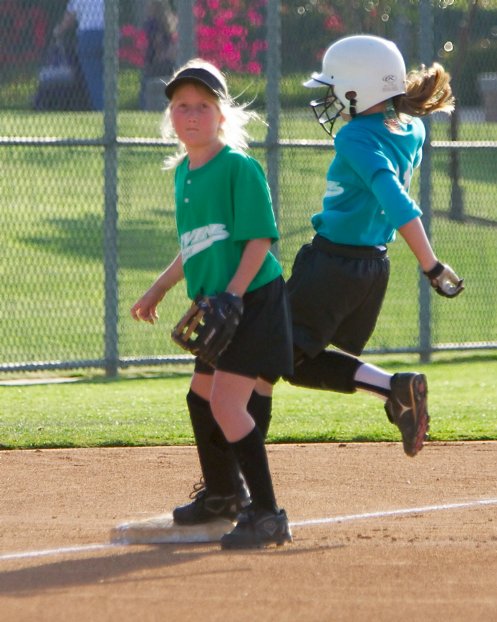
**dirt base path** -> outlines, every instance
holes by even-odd
[[[109,531],[119,523],[161,514],[184,502],[198,473],[195,447],[175,447],[22,451],[0,451],[1,494],[0,499],[0,618],[3,622],[86,621],[146,622],[151,621],[183,622],[326,621],[489,621],[497,618],[497,443],[429,444],[415,460],[405,457],[399,444],[270,445],[268,449],[278,499],[293,524],[294,543],[284,547],[248,552],[222,552],[217,544],[111,546]]]

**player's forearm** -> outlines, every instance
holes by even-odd
[[[271,245],[271,240],[264,238],[247,241],[238,269],[225,290],[238,296],[243,296],[250,284],[257,274],[262,265]]]
[[[416,218],[401,227],[398,230],[419,262],[421,269],[425,272],[429,271],[437,264],[437,258],[432,248],[420,219]]]
[[[181,254],[178,254],[173,261],[159,276],[150,288],[156,290],[164,294],[171,289],[180,281],[184,278],[184,274]]]
[[[437,257],[434,253],[425,231],[423,224],[419,218],[415,218],[403,226],[399,228],[399,232],[415,256],[419,263],[423,272],[429,272],[437,262]]]

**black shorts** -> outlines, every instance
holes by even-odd
[[[230,345],[217,361],[215,369],[253,378],[261,377],[274,384],[281,376],[293,373],[293,352],[291,322],[287,292],[283,277],[278,277],[267,284],[243,296],[244,310],[240,324]],[[196,358],[195,371],[199,373],[213,374],[214,369]]]
[[[287,286],[291,306],[294,343],[309,356],[314,357],[330,344],[354,355],[361,353],[373,332],[382,306],[388,283],[390,266],[386,248],[340,245],[332,243],[317,234],[311,244],[304,245],[297,254]]]

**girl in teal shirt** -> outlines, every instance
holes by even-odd
[[[312,243],[304,245],[297,255],[288,285],[292,311],[295,369],[287,379],[295,385],[349,393],[364,389],[383,399],[388,419],[400,429],[405,453],[413,457],[422,449],[429,425],[426,376],[419,373],[390,373],[358,359],[373,331],[385,296],[390,270],[387,247],[398,231],[405,240],[436,291],[443,296],[454,297],[463,289],[463,283],[450,267],[439,262],[427,238],[420,218],[421,210],[408,193],[413,170],[420,164],[425,132],[421,117],[436,111],[452,112],[453,100],[448,75],[439,64],[406,75],[404,60],[393,42],[374,36],[358,35],[340,39],[328,48],[323,58],[322,70],[305,83],[305,87],[325,89],[324,98],[310,102],[318,121],[330,135],[336,119],[340,117],[347,122],[334,137],[335,155],[326,175],[326,188],[321,211],[311,218],[315,233]]]

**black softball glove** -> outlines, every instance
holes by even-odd
[[[218,357],[228,346],[231,342],[242,317],[243,311],[243,302],[241,298],[228,292],[224,292],[215,296],[207,296],[197,299],[175,327],[171,334],[172,339],[180,346],[208,364],[213,365]]]

